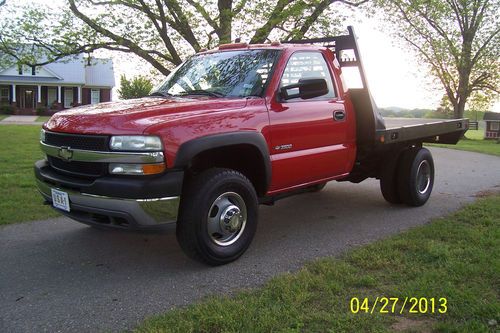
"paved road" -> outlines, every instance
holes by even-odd
[[[173,307],[190,303],[209,293],[226,293],[238,288],[255,286],[280,273],[297,269],[306,261],[319,257],[338,254],[353,246],[367,243],[427,222],[432,218],[446,214],[473,200],[476,192],[500,187],[500,158],[480,154],[433,148],[437,172],[437,179],[431,200],[422,208],[410,208],[387,205],[380,194],[377,181],[370,180],[357,185],[346,183],[330,183],[323,191],[285,199],[274,206],[260,208],[260,223],[255,240],[249,250],[239,261],[223,267],[207,267],[186,259],[176,242],[174,234],[150,235],[131,233],[98,231],[64,218],[8,226],[0,229],[0,332],[74,332],[117,331],[133,327],[146,316],[163,312]]]

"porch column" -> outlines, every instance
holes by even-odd
[[[38,85],[37,88],[38,88],[37,101],[39,103],[43,102],[42,101],[42,92],[41,85]]]
[[[61,86],[56,87],[58,88],[58,95],[57,93],[58,99],[58,103],[61,104]]]
[[[80,86],[78,86],[77,93],[78,97],[77,102],[79,105],[82,104],[82,87]]]
[[[14,84],[12,84],[12,88],[13,92],[12,97],[12,103],[16,103],[16,85]]]

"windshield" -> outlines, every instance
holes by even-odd
[[[278,50],[240,50],[196,55],[190,58],[168,77],[165,82],[158,87],[153,94],[181,96],[186,95],[206,95],[222,97],[235,97],[260,96],[265,88],[268,78],[279,52]]]

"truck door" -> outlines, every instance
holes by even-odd
[[[281,73],[280,87],[296,83],[302,78],[323,78],[327,81],[328,91],[327,95],[305,100],[298,98],[282,100],[277,92],[269,104],[271,148],[270,147],[273,175],[270,191],[274,192],[295,187],[322,180],[330,180],[347,174],[352,166],[355,152],[355,143],[348,138],[349,130],[349,124],[355,120],[348,118],[352,115],[346,113],[344,102],[337,95],[335,83],[332,79],[331,69],[320,51],[297,51],[289,56],[286,66]]]

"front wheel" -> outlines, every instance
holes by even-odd
[[[433,189],[434,179],[434,164],[432,156],[429,150],[425,148],[414,147],[404,151],[398,166],[398,176],[397,183],[399,196],[404,203],[411,206],[421,206],[425,204],[429,198]]]
[[[203,172],[189,180],[184,190],[176,232],[178,241],[184,252],[191,258],[213,265],[222,265],[235,260],[243,254],[249,246],[255,233],[257,224],[258,202],[255,190],[250,181],[242,174],[234,170],[215,168]]]

